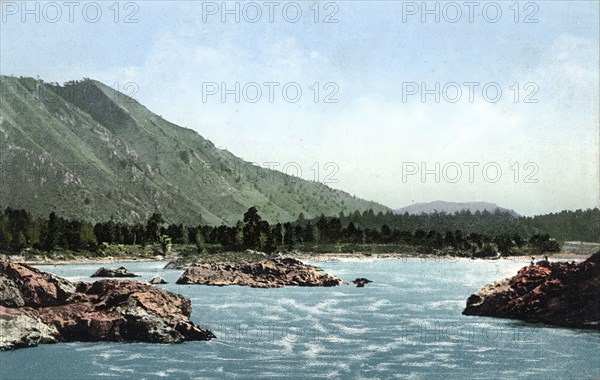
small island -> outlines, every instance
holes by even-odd
[[[95,272],[91,277],[118,278],[126,278],[139,277],[139,276],[131,272],[126,268],[121,266],[121,267],[114,269],[102,267]]]
[[[335,276],[323,273],[315,267],[291,258],[284,258],[280,259],[269,259],[257,261],[222,262],[197,262],[182,266],[187,268],[176,283],[181,284],[196,284],[220,286],[233,285],[249,286],[256,288],[279,288],[285,286],[323,286],[328,287],[341,285],[343,281]],[[167,264],[169,268],[177,267],[177,264]]]
[[[163,290],[153,285],[129,280],[103,280],[91,283],[80,282],[74,283],[48,273],[42,272],[27,265],[0,261],[0,329],[3,333],[0,337],[0,350],[4,350],[35,346],[41,343],[84,341],[142,342],[157,343],[176,343],[195,340],[200,341],[209,340],[215,337],[212,332],[199,327],[190,321],[191,309],[191,301],[183,297]]]
[[[600,329],[600,251],[585,260],[579,263],[571,262],[551,262],[547,260],[539,261],[521,269],[516,276],[488,285],[469,297],[463,315],[518,319],[528,322],[535,322],[564,327],[591,329]]]

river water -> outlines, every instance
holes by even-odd
[[[305,288],[257,289],[236,286],[222,287],[174,284],[182,270],[164,270],[164,262],[123,263],[128,269],[141,275],[141,280],[149,280],[157,273],[171,283],[160,287],[191,298],[193,306],[192,321],[214,332],[219,338],[209,342],[192,342],[176,345],[159,345],[136,343],[64,343],[0,353],[0,379],[89,379],[220,378],[243,379],[269,378],[318,379],[324,378],[493,379],[497,378],[556,379],[596,379],[600,377],[600,333],[580,330],[548,327],[501,319],[461,316],[467,297],[490,282],[513,275],[527,263],[508,260],[489,261],[416,259],[348,260],[333,262],[312,262],[327,272],[349,281],[361,276],[375,281],[361,289],[348,285],[332,288]],[[77,281],[91,281],[90,276],[101,264],[37,266],[43,270]]]

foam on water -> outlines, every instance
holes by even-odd
[[[254,289],[240,286],[220,287],[174,284],[182,270],[163,270],[164,262],[93,264],[61,266],[46,266],[42,269],[70,279],[92,281],[89,276],[100,266],[116,267],[122,265],[141,276],[139,280],[146,281],[158,274],[171,283],[160,287],[190,297],[193,307],[192,320],[214,331],[218,339],[208,342],[189,342],[178,345],[95,343],[78,343],[43,345],[36,348],[0,353],[0,378],[54,379],[137,378],[209,379],[288,378],[294,379],[351,378],[455,379],[470,378],[600,378],[600,363],[591,359],[599,356],[600,334],[594,332],[544,327],[511,320],[462,316],[461,312],[468,296],[486,284],[514,274],[524,264],[507,260],[490,261],[403,259],[399,260],[346,260],[313,263],[329,273],[340,276],[347,282],[362,276],[374,281],[363,288],[346,285],[334,288],[287,287],[282,289]]]

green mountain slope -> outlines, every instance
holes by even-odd
[[[167,221],[188,223],[233,224],[250,206],[257,205],[262,216],[270,222],[295,220],[301,212],[308,218],[320,215],[336,215],[341,211],[348,212],[372,208],[376,212],[389,210],[384,206],[356,198],[347,193],[332,189],[320,183],[302,180],[279,172],[255,166],[214,145],[193,131],[168,122],[129,97],[93,80],[67,83],[61,86],[34,79],[0,76],[0,205],[21,207],[43,216],[54,210],[62,215],[96,221],[112,219],[131,222],[144,221],[153,211],[161,212]]]

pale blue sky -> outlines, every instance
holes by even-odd
[[[323,165],[333,161],[340,168],[333,186],[392,207],[440,199],[450,201],[491,201],[525,214],[598,206],[599,191],[598,114],[599,20],[598,1],[544,1],[519,3],[519,22],[515,24],[513,2],[498,2],[503,13],[497,23],[486,22],[480,10],[491,2],[480,2],[471,24],[463,1],[458,3],[464,15],[457,23],[435,22],[432,15],[423,23],[418,15],[402,15],[411,2],[339,1],[325,9],[321,1],[320,20],[337,7],[337,23],[314,23],[313,1],[301,2],[303,16],[298,23],[285,22],[280,11],[286,2],[275,8],[275,22],[268,23],[268,9],[258,0],[264,15],[257,23],[221,21],[218,14],[203,21],[203,2],[184,1],[137,2],[136,23],[123,23],[124,16],[136,8],[120,3],[119,23],[114,23],[113,1],[99,2],[103,14],[98,23],[85,22],[80,8],[75,10],[73,23],[69,22],[66,7],[57,23],[47,23],[41,3],[39,24],[30,14],[23,24],[20,11],[2,4],[0,73],[7,75],[38,76],[44,80],[62,82],[89,76],[110,85],[135,82],[139,88],[134,98],[166,119],[192,129],[247,160],[257,162],[299,163],[304,178],[313,179],[312,163],[320,162],[320,181],[327,173]],[[291,104],[278,95],[271,104],[264,93],[259,103],[220,101],[217,95],[202,103],[202,83],[225,82],[232,87],[236,83],[297,82],[304,91],[300,102]],[[465,92],[464,82],[498,83],[504,94],[496,104],[483,100],[480,86],[472,103],[465,94],[457,104],[411,96],[403,103],[402,90],[405,82],[436,84],[459,83]],[[429,175],[423,182],[418,174],[401,179],[408,162],[425,163],[429,169],[450,163],[479,162],[472,184],[468,179],[467,166],[463,166],[463,178],[455,183]],[[339,87],[338,103],[314,103],[311,84],[333,82]],[[498,182],[487,182],[480,171],[484,164],[494,162],[504,171]],[[523,103],[522,97],[531,91],[523,85],[534,82],[538,103]],[[537,183],[525,183],[523,177],[532,170],[524,168],[526,162],[535,162]],[[515,104],[510,86],[520,83],[520,101]],[[537,8],[536,23],[523,23],[523,17]],[[515,161],[520,168],[520,179],[515,183]],[[321,88],[320,98],[328,93]]]

